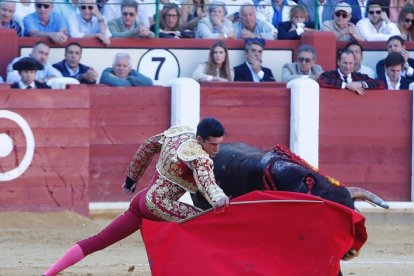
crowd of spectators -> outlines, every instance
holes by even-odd
[[[332,76],[340,77],[335,87],[348,89],[358,93],[373,86],[381,89],[381,85],[370,86],[370,81],[363,80],[361,87],[353,87],[353,78],[360,82],[360,74],[383,83],[388,87],[399,87],[399,85],[389,85],[392,76],[390,68],[401,66],[399,81],[404,83],[403,87],[413,81],[414,63],[405,49],[404,42],[413,40],[414,32],[414,9],[413,0],[346,0],[339,2],[332,0],[281,0],[164,0],[160,1],[158,14],[153,0],[64,0],[60,1],[46,0],[11,0],[0,2],[0,28],[14,29],[18,36],[39,37],[48,37],[52,43],[63,44],[70,38],[96,37],[105,47],[111,44],[111,38],[130,38],[143,39],[159,37],[164,38],[199,38],[221,40],[212,44],[207,62],[201,62],[193,72],[193,78],[199,81],[276,81],[270,69],[262,66],[262,54],[265,49],[265,40],[297,40],[306,32],[324,31],[334,33],[338,41],[345,41],[349,43],[339,56],[337,74],[328,75],[330,79],[324,79],[327,74],[320,65],[316,64],[316,52],[310,45],[302,45],[296,52],[296,62],[283,64],[281,80],[285,82],[295,78],[306,76],[318,81],[323,86],[332,81]],[[83,47],[78,43],[71,43],[65,47],[65,55],[62,61],[52,65],[47,62],[49,47],[44,41],[34,45],[29,57],[43,65],[36,67],[35,78],[37,82],[45,83],[52,78],[72,78],[81,83],[93,84],[98,82],[116,86],[152,85],[151,79],[132,69],[131,58],[127,53],[119,53],[115,56],[113,65],[103,71],[100,80],[98,74],[92,67],[80,63]],[[360,43],[364,41],[387,41],[388,56],[383,60],[379,61],[375,69],[362,65],[363,49]],[[246,55],[245,62],[236,66],[230,65],[229,52],[225,43],[225,39],[244,39],[246,43],[245,49]],[[22,80],[20,72],[14,69],[14,64],[24,57],[18,57],[8,65],[7,83],[17,83]],[[351,67],[353,75],[347,73],[346,69]],[[393,53],[399,54],[402,58],[396,57]],[[349,79],[342,77],[347,74]]]

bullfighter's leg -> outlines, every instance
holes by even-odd
[[[160,221],[161,219],[155,216],[146,208],[145,201],[145,196],[146,190],[145,190],[138,194],[137,194],[131,202],[129,209],[119,216],[103,230],[97,234],[84,240],[80,241],[67,251],[64,256],[60,258],[57,262],[44,273],[45,276],[55,275],[70,266],[78,262],[88,255],[95,252],[103,249],[125,238],[140,229],[142,222],[142,218],[146,218],[151,220]]]

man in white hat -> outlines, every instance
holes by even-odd
[[[347,42],[356,41],[366,41],[360,34],[355,25],[351,22],[352,14],[352,9],[350,5],[343,2],[338,4],[335,8],[334,13],[334,20],[329,20],[324,22],[321,28],[322,31],[329,31],[335,34],[338,41],[349,41]]]

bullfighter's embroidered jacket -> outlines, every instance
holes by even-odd
[[[127,176],[135,181],[139,180],[150,163],[153,157],[156,153],[160,153],[159,159],[156,166],[156,171],[147,191],[146,198],[146,204],[149,210],[164,220],[171,221],[175,221],[196,215],[203,210],[178,201],[179,198],[187,191],[194,193],[198,190],[203,194],[210,204],[214,206],[215,202],[225,195],[220,187],[216,184],[213,169],[213,162],[206,151],[205,152],[195,138],[195,133],[191,128],[183,126],[170,128],[163,133],[149,138],[142,144],[135,154],[127,170]]]

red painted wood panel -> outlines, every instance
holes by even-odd
[[[250,86],[244,87],[241,82],[240,86],[224,87],[219,84],[216,86],[202,86],[201,93],[201,117],[212,116],[217,118],[222,121],[226,129],[226,142],[232,142],[234,141],[243,142],[266,149],[272,148],[275,143],[289,144],[290,118],[290,94],[288,89],[273,86],[257,84],[254,88]]]
[[[90,195],[91,201],[123,201],[131,199],[123,194],[121,186],[125,178],[125,172],[128,165],[139,145],[147,138],[162,132],[170,126],[171,98],[169,87],[130,88],[90,87],[91,91],[90,127],[90,183],[89,187],[91,191]],[[154,171],[154,166],[150,166],[139,183],[139,189],[146,187],[150,180]]]
[[[0,182],[0,210],[39,211],[55,211],[69,209],[85,215],[89,213],[88,205],[89,201],[87,190],[89,178],[89,94],[86,89],[81,89],[72,94],[64,90],[46,91],[37,90],[26,92],[15,90],[2,90],[0,94],[0,100],[3,109],[19,114],[25,119],[32,130],[35,142],[35,149],[34,156],[29,168],[19,178],[5,182]],[[14,148],[11,154],[0,159],[0,173],[16,168],[20,163],[27,150],[27,142],[20,127],[9,119],[0,118],[0,133],[7,134],[13,141]]]
[[[393,92],[389,91],[367,91],[365,96],[358,96],[347,91],[322,89],[320,100],[320,168],[327,173],[349,185],[364,187],[382,196],[387,200],[410,200],[411,182],[411,169],[412,135],[411,131],[412,121],[412,93],[408,91]]]

